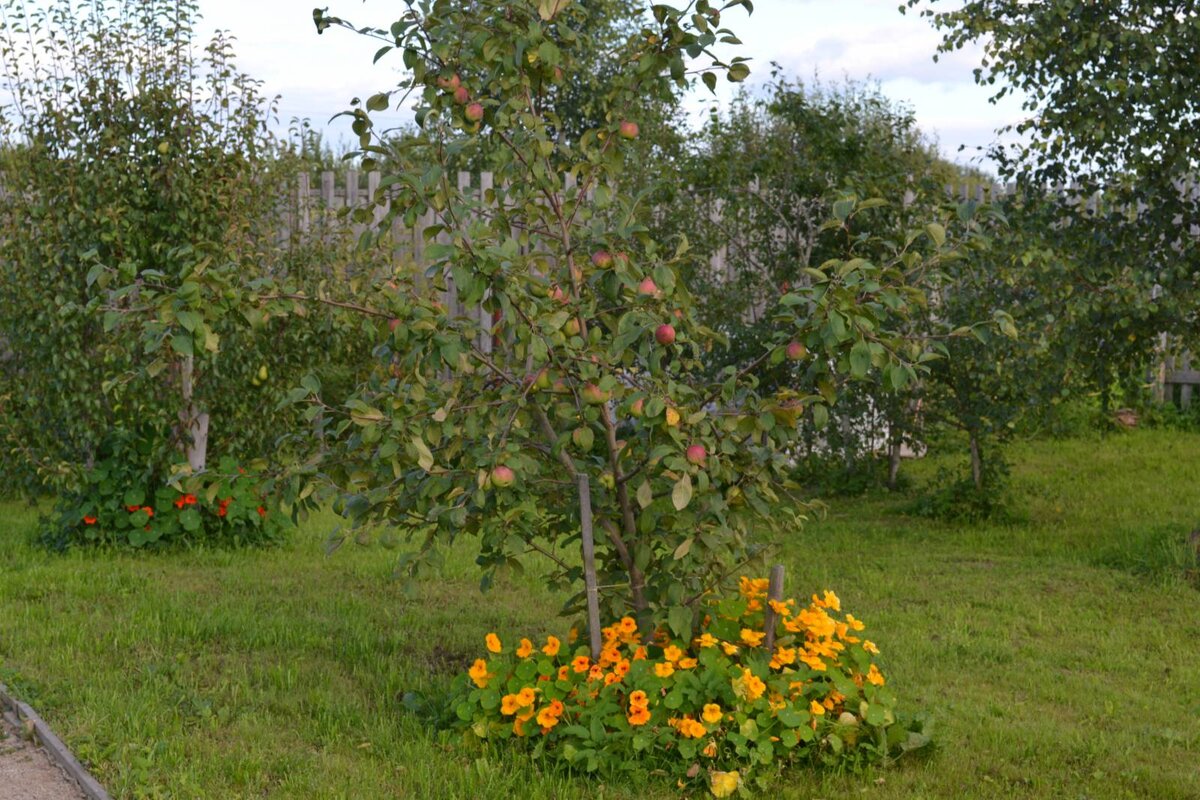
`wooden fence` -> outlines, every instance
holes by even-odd
[[[326,226],[345,226],[345,220],[337,215],[343,210],[369,207],[380,185],[381,173],[348,169],[341,173],[324,171],[314,179],[306,172],[299,175],[294,195],[283,212],[285,235],[300,232],[309,234]],[[1200,391],[1200,370],[1193,369],[1190,354],[1177,359],[1166,357],[1153,377],[1156,395],[1163,401],[1174,401],[1186,408]],[[406,228],[400,219],[392,220],[391,233],[396,263],[419,269],[423,265],[426,243],[422,231],[436,222],[435,212],[427,211],[412,228]],[[1015,184],[970,182],[943,186],[947,197],[987,204],[998,201],[1015,193]],[[717,279],[732,280],[739,262],[737,242],[732,234],[728,241],[715,248],[709,257],[709,274]],[[483,332],[481,344],[491,353],[494,338],[489,335],[493,322],[482,308],[467,309],[459,301],[452,282],[447,275],[447,306],[455,313],[469,315],[478,321]],[[468,172],[458,172],[455,178],[458,189],[481,197],[494,186],[492,173],[483,171],[477,177]],[[709,224],[720,225],[723,218],[723,202],[718,198],[708,204]],[[774,231],[773,237],[782,240],[797,236],[802,238],[815,234],[818,222],[805,231]],[[1094,213],[1108,210],[1099,196],[1093,196],[1084,201],[1087,210]],[[1180,187],[1194,197],[1200,197],[1200,185],[1194,182]],[[765,308],[765,303],[753,303],[749,312],[752,322]],[[386,208],[374,207],[373,222],[377,225],[386,215]],[[1189,224],[1189,234],[1200,238],[1200,222]],[[915,195],[910,190],[902,200],[906,206],[915,201]],[[355,234],[360,233],[367,225],[351,221]],[[566,176],[564,188],[573,187],[575,176]],[[449,239],[443,232],[434,241],[445,243]],[[758,188],[752,184],[747,191],[755,192]]]

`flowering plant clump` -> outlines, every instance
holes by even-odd
[[[158,543],[201,542],[238,545],[267,543],[280,539],[289,522],[263,491],[263,478],[258,472],[240,466],[230,459],[223,459],[216,470],[168,480],[135,472],[121,459],[105,459],[88,471],[83,491],[60,499],[53,516],[43,522],[40,536],[45,543],[61,549],[74,544],[112,544],[144,547]]]
[[[895,696],[877,662],[879,648],[864,635],[865,623],[842,611],[839,598],[829,590],[802,606],[795,600],[767,600],[767,580],[741,578],[739,595],[708,604],[691,638],[678,639],[663,629],[643,632],[631,616],[603,629],[603,648],[595,662],[573,632],[566,645],[553,635],[539,642],[526,638],[511,642],[489,633],[486,651],[454,685],[452,704],[456,727],[484,740],[518,740],[538,755],[547,753],[583,770],[627,769],[634,763],[665,771],[685,783],[703,782],[718,797],[729,796],[758,771],[765,782],[767,766],[805,762],[825,765],[879,763],[930,742],[917,724],[898,722]],[[765,612],[769,603],[777,613],[774,647],[766,649]]]

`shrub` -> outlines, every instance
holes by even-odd
[[[603,648],[594,663],[586,649],[550,636],[543,643],[521,638],[515,646],[490,633],[485,640],[489,653],[456,679],[450,696],[451,726],[480,739],[508,742],[589,772],[610,772],[643,766],[692,783],[706,782],[716,796],[725,796],[759,768],[801,763],[851,767],[880,762],[930,743],[920,724],[899,722],[896,698],[876,662],[878,647],[860,635],[865,625],[842,609],[838,597],[828,590],[804,607],[792,598],[782,602],[766,600],[767,580],[742,577],[738,596],[706,603],[696,629],[674,637],[662,628],[643,638],[632,616],[603,629]],[[768,602],[778,612],[773,650],[765,649],[765,613]]]
[[[141,547],[184,543],[191,544],[244,545],[279,541],[289,521],[271,506],[262,487],[264,478],[256,471],[238,465],[231,459],[223,459],[216,471],[189,475],[185,464],[170,476],[159,475],[154,469],[139,468],[138,450],[145,447],[143,440],[121,435],[101,460],[85,472],[83,489],[62,496],[50,517],[43,519],[38,536],[42,543],[56,550],[82,544]]]

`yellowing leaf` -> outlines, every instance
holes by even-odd
[[[636,498],[639,505],[643,509],[649,506],[653,500],[653,494],[651,486],[645,479],[637,489]]]
[[[714,797],[721,798],[729,797],[736,791],[741,783],[739,773],[736,771],[727,772],[715,771],[711,774],[711,791]]]
[[[686,474],[675,483],[672,493],[672,501],[675,508],[680,511],[686,508],[692,498],[693,493],[693,489],[690,475]]]
[[[434,459],[432,454],[428,447],[420,437],[413,437],[412,443],[418,454],[418,463],[421,468],[427,472],[431,472],[434,464]]]

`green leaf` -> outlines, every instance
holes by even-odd
[[[679,638],[685,640],[690,640],[693,621],[693,613],[687,608],[677,606],[670,609],[668,613],[668,624],[673,633]]]
[[[936,246],[940,247],[944,245],[946,240],[946,232],[944,227],[938,223],[930,223],[926,225],[926,230]]]

